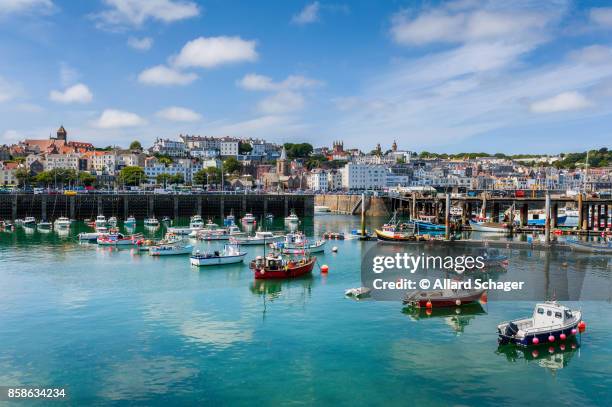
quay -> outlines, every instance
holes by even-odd
[[[314,195],[290,194],[244,194],[222,193],[187,194],[126,194],[98,193],[72,195],[52,194],[0,194],[0,219],[16,219],[30,216],[51,221],[63,216],[78,220],[94,218],[98,215],[113,216],[125,219],[130,216],[142,219],[153,216],[160,217],[168,216],[174,219],[187,218],[196,214],[206,217],[223,218],[231,213],[240,218],[249,211],[257,218],[269,213],[277,217],[287,217],[292,210],[300,217],[314,216]]]

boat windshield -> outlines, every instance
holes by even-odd
[[[568,319],[572,319],[573,317],[573,315],[571,311],[569,310],[565,310],[565,317],[566,321]]]

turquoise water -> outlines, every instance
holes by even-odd
[[[327,245],[338,247],[338,253],[319,254],[319,263],[330,265],[327,277],[315,271],[311,278],[281,282],[254,281],[247,264],[193,269],[185,256],[155,258],[126,249],[118,250],[77,243],[72,235],[60,238],[55,232],[27,234],[21,228],[12,233],[0,233],[0,385],[67,386],[73,405],[133,402],[148,405],[173,403],[291,405],[333,404],[370,405],[531,405],[540,403],[567,405],[612,405],[612,351],[609,340],[612,332],[611,302],[581,302],[588,328],[577,349],[541,349],[538,355],[513,351],[498,352],[495,328],[500,321],[530,315],[533,302],[490,302],[481,308],[444,312],[407,314],[397,302],[355,301],[343,297],[344,289],[360,285],[360,255],[375,242],[333,241]],[[591,274],[609,285],[612,259],[563,253],[548,259],[553,268],[566,261],[577,272]],[[350,230],[358,227],[358,218],[322,215],[306,222],[306,232],[318,235],[327,230]],[[510,268],[536,272],[542,264],[542,254],[510,252]],[[247,260],[263,252],[262,248],[249,246]],[[385,220],[374,219],[370,227]]]

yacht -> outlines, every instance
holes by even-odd
[[[154,217],[146,218],[144,221],[144,225],[150,227],[155,227],[159,226],[159,221],[153,216]]]
[[[28,227],[32,228],[36,226],[36,219],[33,217],[25,217],[22,224],[24,227]]]
[[[275,235],[271,232],[267,231],[257,231],[254,236],[239,237],[231,238],[230,241],[231,242],[243,245],[263,245],[277,241],[283,237],[281,236]]]
[[[116,227],[117,225],[117,218],[114,216],[113,216],[109,218],[107,224],[112,227]]]
[[[95,224],[95,228],[102,228],[102,227],[106,228],[107,224],[106,219],[104,215],[99,215],[96,217]]]
[[[202,217],[199,215],[195,215],[191,217],[190,221],[189,228],[193,230],[198,230],[203,228],[204,224]]]
[[[60,217],[56,219],[54,223],[55,228],[60,229],[66,229],[70,228],[71,222],[69,218],[65,217]]]
[[[242,222],[245,223],[250,224],[255,223],[255,219],[256,220],[252,213],[246,213],[244,217],[242,218]]]
[[[52,224],[49,222],[45,220],[43,220],[37,224],[38,229],[49,230],[52,228]]]
[[[295,224],[299,222],[299,218],[296,214],[294,210],[292,210],[290,215],[284,218],[286,223],[291,223]]]
[[[127,227],[134,227],[136,224],[136,220],[134,216],[129,216],[124,223],[124,226]]]

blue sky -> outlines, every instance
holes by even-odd
[[[386,148],[396,139],[402,149],[448,152],[479,151],[518,153],[575,151],[610,145],[612,130],[612,6],[605,2],[537,1],[361,1],[341,2],[194,0],[0,0],[0,143],[11,143],[23,138],[46,137],[63,123],[72,139],[125,146],[135,138],[148,145],[157,137],[176,137],[179,133],[262,137],[277,142],[307,141],[317,146],[331,144],[331,140],[345,140],[345,145],[370,150],[378,141]]]

